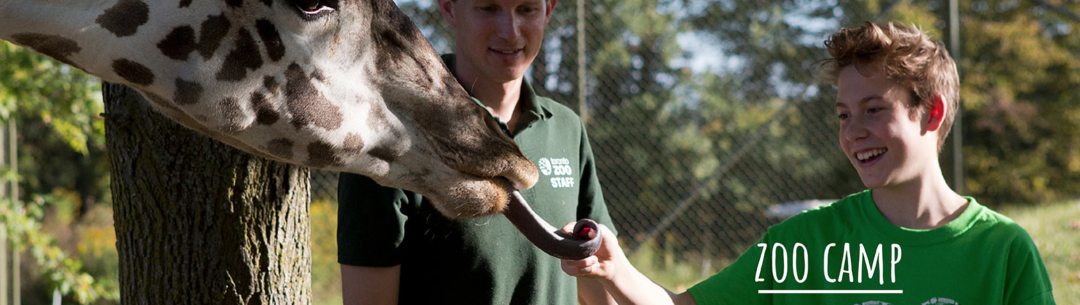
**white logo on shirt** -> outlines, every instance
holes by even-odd
[[[959,303],[954,300],[948,298],[939,297],[933,298],[921,304],[922,305],[958,305]],[[891,305],[890,303],[879,301],[867,301],[860,304],[854,304],[857,305]]]
[[[550,161],[546,158],[541,158],[538,163],[538,168],[542,174],[546,176],[551,174],[552,167]]]
[[[939,298],[934,298],[925,302],[921,304],[923,305],[940,304],[946,305],[953,304],[959,304],[959,303],[951,299],[938,297]]]
[[[570,188],[574,187],[575,181],[573,175],[572,167],[570,165],[569,159],[565,158],[541,158],[538,162],[538,168],[543,175],[548,176],[555,176],[550,178],[550,183],[553,188]]]

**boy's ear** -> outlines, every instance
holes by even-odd
[[[438,4],[441,14],[451,27],[456,27],[456,21],[453,10],[455,4],[453,0],[438,0]]]
[[[556,6],[557,2],[557,0],[546,0],[545,4],[546,8],[545,15],[545,26],[553,14],[554,7]]]
[[[946,103],[943,96],[939,94],[935,94],[932,98],[932,102],[930,107],[927,112],[927,116],[926,118],[927,122],[926,131],[935,131],[940,128],[947,112]]]

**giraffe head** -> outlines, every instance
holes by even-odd
[[[128,85],[139,91],[158,111],[188,127],[243,150],[277,160],[319,168],[363,174],[384,185],[411,190],[432,199],[441,212],[450,217],[473,217],[500,212],[508,201],[510,190],[530,188],[537,180],[537,170],[483,108],[476,104],[454,79],[425,38],[403,13],[389,0],[0,0],[0,38],[31,48],[108,81]]]

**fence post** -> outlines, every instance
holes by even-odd
[[[8,284],[7,283],[8,274],[7,265],[7,237],[6,226],[0,226],[0,305],[7,305],[8,298],[7,293]]]
[[[953,187],[954,191],[961,194],[964,192],[963,157],[963,109],[961,101],[957,101],[957,109],[952,127],[953,165]],[[953,58],[957,65],[957,72],[959,75],[960,50],[960,45],[959,41],[960,37],[959,26],[960,28],[958,0],[949,0],[949,50]]]
[[[8,280],[12,272],[8,272],[9,261],[7,257],[8,253],[8,246],[7,229],[6,225],[0,225],[0,305],[8,305],[9,298],[8,293],[9,285]],[[0,169],[9,160],[6,157],[7,148],[4,144],[6,143],[8,133],[4,132],[6,128],[0,124]],[[0,200],[7,197],[7,183],[0,183]],[[14,117],[9,117],[8,122],[12,121]]]
[[[12,266],[11,270],[12,278],[12,305],[21,305],[21,269],[20,271],[21,259],[20,252],[17,247],[13,246],[11,251],[12,255]],[[16,122],[13,117],[8,120],[8,141],[9,153],[8,153],[10,168],[15,177],[17,177],[18,171],[17,146],[17,127]],[[18,179],[12,179],[10,186],[11,203],[15,205],[22,205],[19,201],[19,192]]]
[[[586,103],[586,52],[585,9],[584,0],[577,0],[577,19],[576,23],[577,41],[577,69],[578,105],[578,114],[584,124],[588,124],[588,111]]]

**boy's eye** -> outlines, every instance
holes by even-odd
[[[885,109],[884,108],[878,107],[873,107],[875,108],[871,108],[867,109],[867,113],[876,113],[881,111]]]
[[[495,6],[491,5],[492,6],[485,6],[479,7],[479,10],[486,12],[494,12],[498,10],[499,9]]]
[[[838,119],[843,120],[847,119],[849,115],[844,113],[840,113],[842,114],[838,114],[837,117]]]

